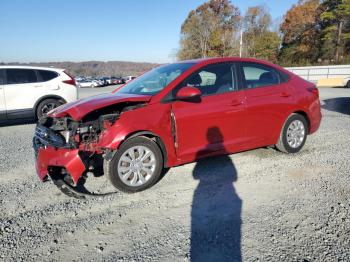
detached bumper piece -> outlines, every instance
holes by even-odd
[[[39,148],[38,150],[36,162],[36,170],[39,177],[42,182],[49,176],[49,167],[61,167],[66,169],[67,173],[71,176],[73,181],[75,185],[77,184],[79,179],[83,174],[85,172],[86,168],[78,153],[79,149],[72,149],[74,150],[69,149],[59,148],[49,147],[45,148]]]
[[[44,182],[50,177],[52,181],[58,188],[62,192],[68,196],[81,199],[87,196],[103,196],[115,193],[114,192],[101,194],[95,194],[88,191],[84,186],[86,178],[85,174],[88,169],[89,161],[98,161],[95,159],[99,159],[101,163],[102,157],[100,159],[96,157],[93,160],[86,156],[83,151],[79,151],[79,149],[70,147],[61,134],[39,124],[38,124],[35,131],[35,135],[33,139],[33,145],[36,159],[35,164],[37,174],[40,180]]]

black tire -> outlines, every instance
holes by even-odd
[[[279,142],[275,145],[278,150],[285,153],[296,153],[300,151],[304,145],[305,144],[308,132],[308,125],[307,121],[304,116],[295,113],[288,117],[288,118],[282,128],[278,141]],[[304,130],[304,137],[301,143],[301,144],[296,147],[291,147],[287,141],[287,132],[291,124],[294,120],[298,120],[303,124]]]
[[[163,168],[163,156],[160,147],[152,140],[146,137],[140,136],[129,139],[124,142],[120,147],[112,159],[112,160],[106,163],[105,170],[107,176],[114,187],[121,191],[128,193],[133,193],[142,191],[154,185],[160,178],[162,174]],[[156,162],[155,168],[150,178],[143,184],[139,186],[132,186],[128,185],[122,181],[118,174],[118,164],[120,159],[125,152],[131,148],[137,146],[142,146],[147,148],[154,154]]]
[[[350,89],[350,80],[349,80],[346,85],[346,87]]]
[[[39,103],[39,104],[36,109],[36,115],[37,119],[39,119],[45,115],[51,110],[63,104],[60,100],[56,99],[46,99]]]

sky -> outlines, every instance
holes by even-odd
[[[179,47],[180,31],[181,25],[190,11],[202,4],[206,0],[58,0],[0,0],[0,62],[22,62],[89,61],[93,60],[104,61],[122,61],[153,62],[160,63],[171,62],[173,52]],[[231,3],[240,8],[243,15],[248,7],[262,4],[268,7],[273,19],[281,19],[285,13],[298,0],[231,0]]]

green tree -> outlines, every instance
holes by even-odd
[[[334,58],[335,62],[339,62],[350,50],[350,0],[323,0],[319,8],[319,17],[322,39],[322,58],[330,60]]]
[[[180,48],[177,56],[180,60],[198,58],[233,55],[237,50],[235,38],[235,34],[238,30],[240,22],[240,13],[239,9],[231,4],[229,0],[211,0],[199,6],[197,9],[191,11],[181,27],[181,33]]]

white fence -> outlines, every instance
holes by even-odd
[[[321,66],[299,67],[290,67],[286,68],[286,69],[303,78],[307,80],[312,82],[316,82],[321,79],[338,78],[345,79],[343,78],[350,77],[350,65],[335,65],[333,66]]]

